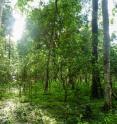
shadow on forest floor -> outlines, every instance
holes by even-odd
[[[28,103],[21,103],[18,96],[19,92],[20,91],[16,88],[11,88],[9,91],[9,95],[10,93],[15,95],[16,96],[12,98],[12,95],[11,97],[7,99],[7,97],[5,100],[5,98],[0,101],[0,124],[55,124],[57,123],[55,119],[52,116],[51,118],[51,114],[44,110],[36,106],[33,106]]]
[[[4,90],[8,92],[3,92],[3,94],[5,94],[0,101],[0,124],[112,124],[116,124],[117,116],[117,112],[115,108],[114,113],[113,115],[113,112],[107,113],[102,113],[100,110],[101,105],[102,107],[103,101],[104,100],[90,100],[87,94],[88,94],[87,91],[84,95],[84,92],[83,93],[80,91],[84,91],[84,90],[79,91],[79,95],[80,94],[76,102],[76,96],[74,100],[74,98],[70,96],[67,103],[64,103],[63,99],[62,94],[52,94],[44,95],[40,90],[36,97],[36,94],[32,94],[32,102],[29,100],[31,99],[26,96],[22,95],[21,99],[19,96],[19,89],[14,87],[12,87]],[[84,113],[87,114],[88,117],[92,117],[91,118],[90,120],[82,120],[83,115]],[[92,113],[87,112],[85,109],[85,108],[87,104],[90,105]]]

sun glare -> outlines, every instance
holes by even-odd
[[[12,36],[14,41],[20,40],[22,36],[23,32],[25,28],[25,17],[18,11],[14,9],[13,13],[14,19],[15,17],[15,22],[13,27]],[[112,24],[110,24],[110,35],[114,32],[116,32],[117,30],[116,28],[117,24],[115,20],[117,19],[117,17],[112,18],[114,19],[114,23]],[[112,17],[112,10],[114,6],[115,2],[117,2],[117,0],[109,0],[109,14],[111,19]],[[31,3],[34,8],[37,4],[39,0],[35,0]],[[18,0],[13,0],[12,2],[12,6],[16,6],[15,5],[17,1]],[[45,0],[43,1],[47,3],[48,1],[49,0]]]
[[[14,9],[13,13],[13,16],[15,20],[14,27],[13,25],[12,37],[15,42],[21,39],[23,32],[25,28],[25,17],[18,11]],[[39,1],[40,0],[35,0],[32,2],[33,1],[29,2],[33,8],[40,6],[37,4]],[[14,8],[15,4],[16,6],[17,1],[18,0],[11,0],[11,6]],[[43,2],[47,3],[49,0],[43,0]]]
[[[20,12],[16,11],[13,12],[13,17],[15,18],[15,22],[13,28],[12,34],[13,38],[15,41],[19,40],[22,36],[25,26],[25,18]]]
[[[11,6],[13,9],[13,16],[15,20],[12,31],[12,35],[13,41],[15,41],[16,43],[16,41],[21,39],[23,32],[25,28],[25,18],[21,13],[21,12],[15,9],[15,8],[17,1],[18,0],[11,0]]]

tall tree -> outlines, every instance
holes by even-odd
[[[98,0],[92,0],[93,11],[92,12],[92,81],[91,96],[94,98],[100,98],[102,96],[102,92],[101,87],[100,78],[98,66],[98,20],[97,22],[98,18]]]
[[[2,23],[2,19],[3,7],[4,0],[0,0],[0,27]]]
[[[103,25],[104,41],[104,73],[105,89],[105,107],[108,111],[112,106],[112,97],[111,99],[112,93],[112,89],[110,79],[110,42],[109,27],[109,21],[108,6],[108,0],[102,0],[102,9],[103,21]]]

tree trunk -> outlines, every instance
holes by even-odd
[[[55,0],[55,10],[54,21],[52,30],[50,38],[50,41],[48,45],[48,51],[49,49],[48,53],[47,58],[46,73],[45,85],[44,90],[46,92],[48,92],[49,82],[49,77],[50,69],[49,71],[50,62],[51,54],[53,51],[54,57],[55,59],[55,53],[54,49],[55,45],[54,39],[55,35],[55,24],[57,13],[57,8],[58,10],[57,5],[58,0]]]
[[[47,59],[46,72],[45,85],[44,90],[46,94],[48,92],[49,82],[49,71],[50,59],[50,54],[51,52],[49,47],[49,49]]]
[[[9,45],[8,52],[9,56],[8,54],[9,60],[10,62],[11,54],[11,42],[10,33],[9,35]]]
[[[74,77],[75,77],[72,71],[71,70],[70,66],[68,69],[68,85],[70,85],[71,89],[74,90],[75,88],[75,84]]]
[[[2,24],[2,18],[3,8],[4,0],[0,0],[0,28]]]
[[[102,90],[100,80],[100,78],[98,66],[98,21],[97,23],[98,17],[98,0],[92,0],[93,9],[92,14],[92,83],[91,92],[91,96],[94,98],[98,98],[102,97]]]
[[[102,9],[103,21],[103,25],[104,41],[104,73],[105,89],[105,103],[104,105],[106,110],[107,110],[111,109],[112,105],[112,91],[110,79],[110,43],[109,28],[109,22],[108,7],[108,0],[102,0]]]

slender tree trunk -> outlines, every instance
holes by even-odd
[[[108,7],[108,0],[102,0],[102,9],[103,21],[103,25],[104,41],[104,73],[105,89],[105,103],[104,105],[106,110],[107,110],[111,109],[112,105],[112,91],[110,79],[110,42],[109,27],[109,22]]]
[[[50,59],[50,55],[51,51],[49,47],[49,49],[47,58],[46,71],[46,75],[45,79],[46,77],[45,81],[45,85],[44,90],[46,94],[48,92],[49,82],[49,71]]]
[[[68,71],[68,85],[70,85],[71,89],[74,90],[75,88],[75,84],[74,77],[75,77],[71,71],[71,68],[69,66]]]
[[[8,52],[9,56],[8,54],[9,60],[10,62],[11,54],[11,42],[10,33],[9,35],[9,45]]]
[[[100,78],[98,66],[98,20],[97,22],[98,18],[98,0],[92,0],[93,9],[92,14],[92,83],[91,92],[91,96],[94,98],[98,98],[102,97],[102,90],[100,80]]]
[[[45,84],[44,91],[47,92],[48,92],[49,82],[49,72],[50,72],[49,68],[50,64],[51,52],[54,54],[54,57],[53,57],[55,60],[55,56],[56,56],[55,53],[54,49],[55,45],[55,40],[54,42],[55,34],[55,25],[57,13],[57,8],[58,10],[57,5],[58,0],[55,0],[55,8],[54,21],[52,30],[50,38],[50,43],[48,45],[48,51],[49,49],[47,59],[46,71],[46,75]],[[54,62],[55,62],[56,61],[54,61]]]
[[[3,7],[4,0],[0,0],[0,28],[2,24],[2,19]]]
[[[87,85],[88,81],[88,76],[86,71],[85,76],[85,82]]]
[[[62,62],[61,60],[60,69],[60,73],[61,81],[63,85],[64,95],[64,102],[67,102],[68,93],[67,89],[67,85],[66,82],[67,84],[65,77],[63,75],[63,67]]]

